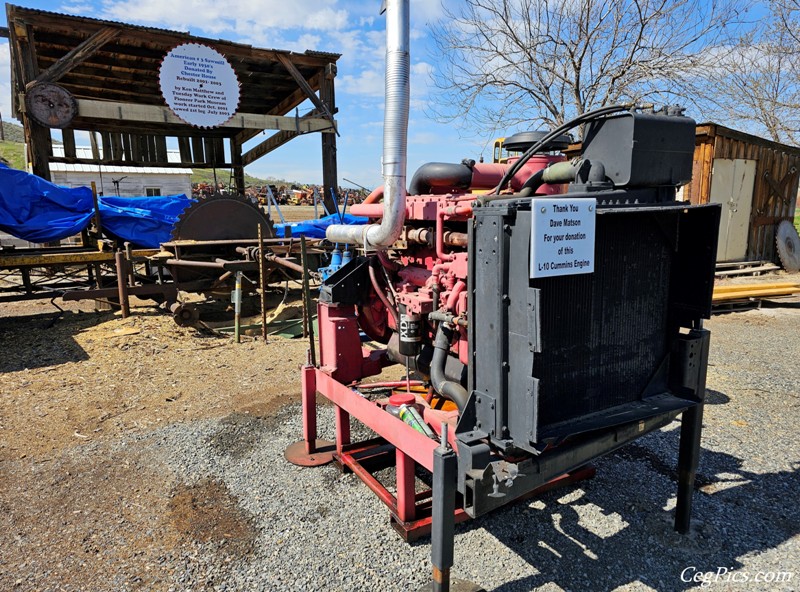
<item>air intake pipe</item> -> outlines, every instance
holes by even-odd
[[[386,91],[382,169],[384,181],[383,215],[380,223],[363,226],[333,225],[326,230],[326,238],[333,243],[361,244],[368,248],[380,249],[390,246],[399,238],[405,221],[406,199],[406,187],[407,137],[409,110],[410,78],[409,35],[409,0],[386,0],[387,39],[386,60]]]

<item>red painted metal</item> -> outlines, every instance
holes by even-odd
[[[414,461],[398,448],[396,451],[396,465],[397,515],[398,519],[404,522],[413,521],[416,515],[415,508],[415,465]]]
[[[315,368],[311,366],[304,366],[301,371],[302,395],[303,429],[303,438],[306,444],[306,453],[311,454],[315,452],[314,446],[317,439],[316,394],[316,377]]]
[[[418,432],[399,419],[394,417],[374,403],[364,398],[317,368],[316,373],[317,390],[331,401],[380,435],[393,445],[400,448],[418,463],[430,471],[432,470],[433,452],[438,443]]]
[[[284,452],[284,456],[288,462],[300,466],[308,467],[321,466],[332,462],[335,450],[334,444],[328,441],[317,439],[312,443],[314,452],[310,453],[307,452],[308,444],[306,441],[300,441],[293,444],[286,448]]]
[[[350,418],[349,414],[340,407],[336,406],[335,411],[336,448],[338,454],[342,454],[342,448],[351,443],[351,433]]]
[[[315,368],[311,366],[304,366],[301,371],[302,392],[301,394],[303,425],[303,440],[291,445],[285,450],[284,455],[287,461],[300,466],[319,466],[330,463],[333,459],[335,448],[332,442],[317,439],[316,394],[316,379]]]

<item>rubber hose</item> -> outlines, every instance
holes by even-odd
[[[460,413],[464,412],[469,398],[467,391],[461,384],[447,380],[444,370],[448,355],[453,334],[453,326],[447,323],[440,323],[435,338],[433,355],[431,361],[431,382],[437,393],[455,403]]]
[[[408,191],[408,195],[428,195],[433,187],[444,187],[456,189],[468,189],[472,181],[472,169],[465,164],[443,163],[433,162],[422,165],[415,173],[410,183]]]

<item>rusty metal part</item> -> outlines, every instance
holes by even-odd
[[[51,128],[63,128],[68,127],[78,113],[77,102],[71,93],[61,86],[53,83],[41,82],[33,85],[26,90],[25,97],[26,113],[40,125]]]
[[[797,231],[789,220],[783,220],[778,226],[776,233],[776,245],[778,254],[782,265],[785,270],[789,272],[795,272],[800,271],[800,238]]]
[[[264,258],[260,256],[258,257],[259,267],[259,283],[261,318],[262,338],[266,344],[268,340],[266,292],[266,280]],[[264,252],[263,232],[261,225],[258,228],[258,248],[259,254]]]
[[[173,315],[173,318],[178,325],[183,327],[192,326],[199,320],[199,312],[193,304],[189,303],[174,302],[174,303],[170,305],[170,310]]]
[[[306,442],[302,441],[296,442],[285,449],[284,456],[287,461],[295,465],[307,467],[321,466],[332,462],[336,448],[334,443],[326,440],[316,439],[314,445],[314,451],[309,453],[306,449]]]
[[[199,200],[186,209],[179,217],[172,232],[173,241],[161,245],[173,255],[165,263],[176,282],[180,284],[201,279],[216,280],[218,276],[213,270],[238,271],[255,271],[258,267],[256,262],[236,262],[235,248],[242,245],[241,241],[257,241],[259,226],[262,230],[262,237],[271,240],[274,236],[274,229],[269,217],[262,212],[257,205],[248,198],[237,196],[213,195]]]
[[[268,216],[263,213],[256,204],[247,198],[235,196],[214,195],[200,199],[190,206],[179,216],[172,233],[173,240],[180,241],[190,240],[203,241],[242,239],[257,239],[257,225],[262,225],[264,238],[271,238],[275,235],[273,226]]]
[[[122,318],[126,318],[130,315],[130,311],[128,289],[128,271],[127,273],[128,262],[123,251],[117,251],[115,255],[115,259],[117,276],[117,280],[120,305],[121,305]]]
[[[161,295],[167,300],[174,300],[177,295],[177,291],[174,285],[170,284],[147,284],[145,285],[128,287],[128,294],[136,296],[148,296]],[[75,301],[89,299],[106,299],[118,297],[118,290],[115,286],[114,288],[103,288],[84,290],[75,290],[64,292],[61,298],[66,301]]]

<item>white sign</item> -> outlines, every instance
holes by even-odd
[[[595,239],[596,200],[592,198],[561,198],[536,198],[532,200],[530,278],[537,278],[592,273],[594,269]]]
[[[187,43],[172,49],[165,57],[161,65],[159,79],[162,94],[167,104],[174,114],[188,124],[207,128],[216,127],[229,121],[237,111],[240,97],[240,87],[234,69],[223,55],[210,47],[194,43]]]

